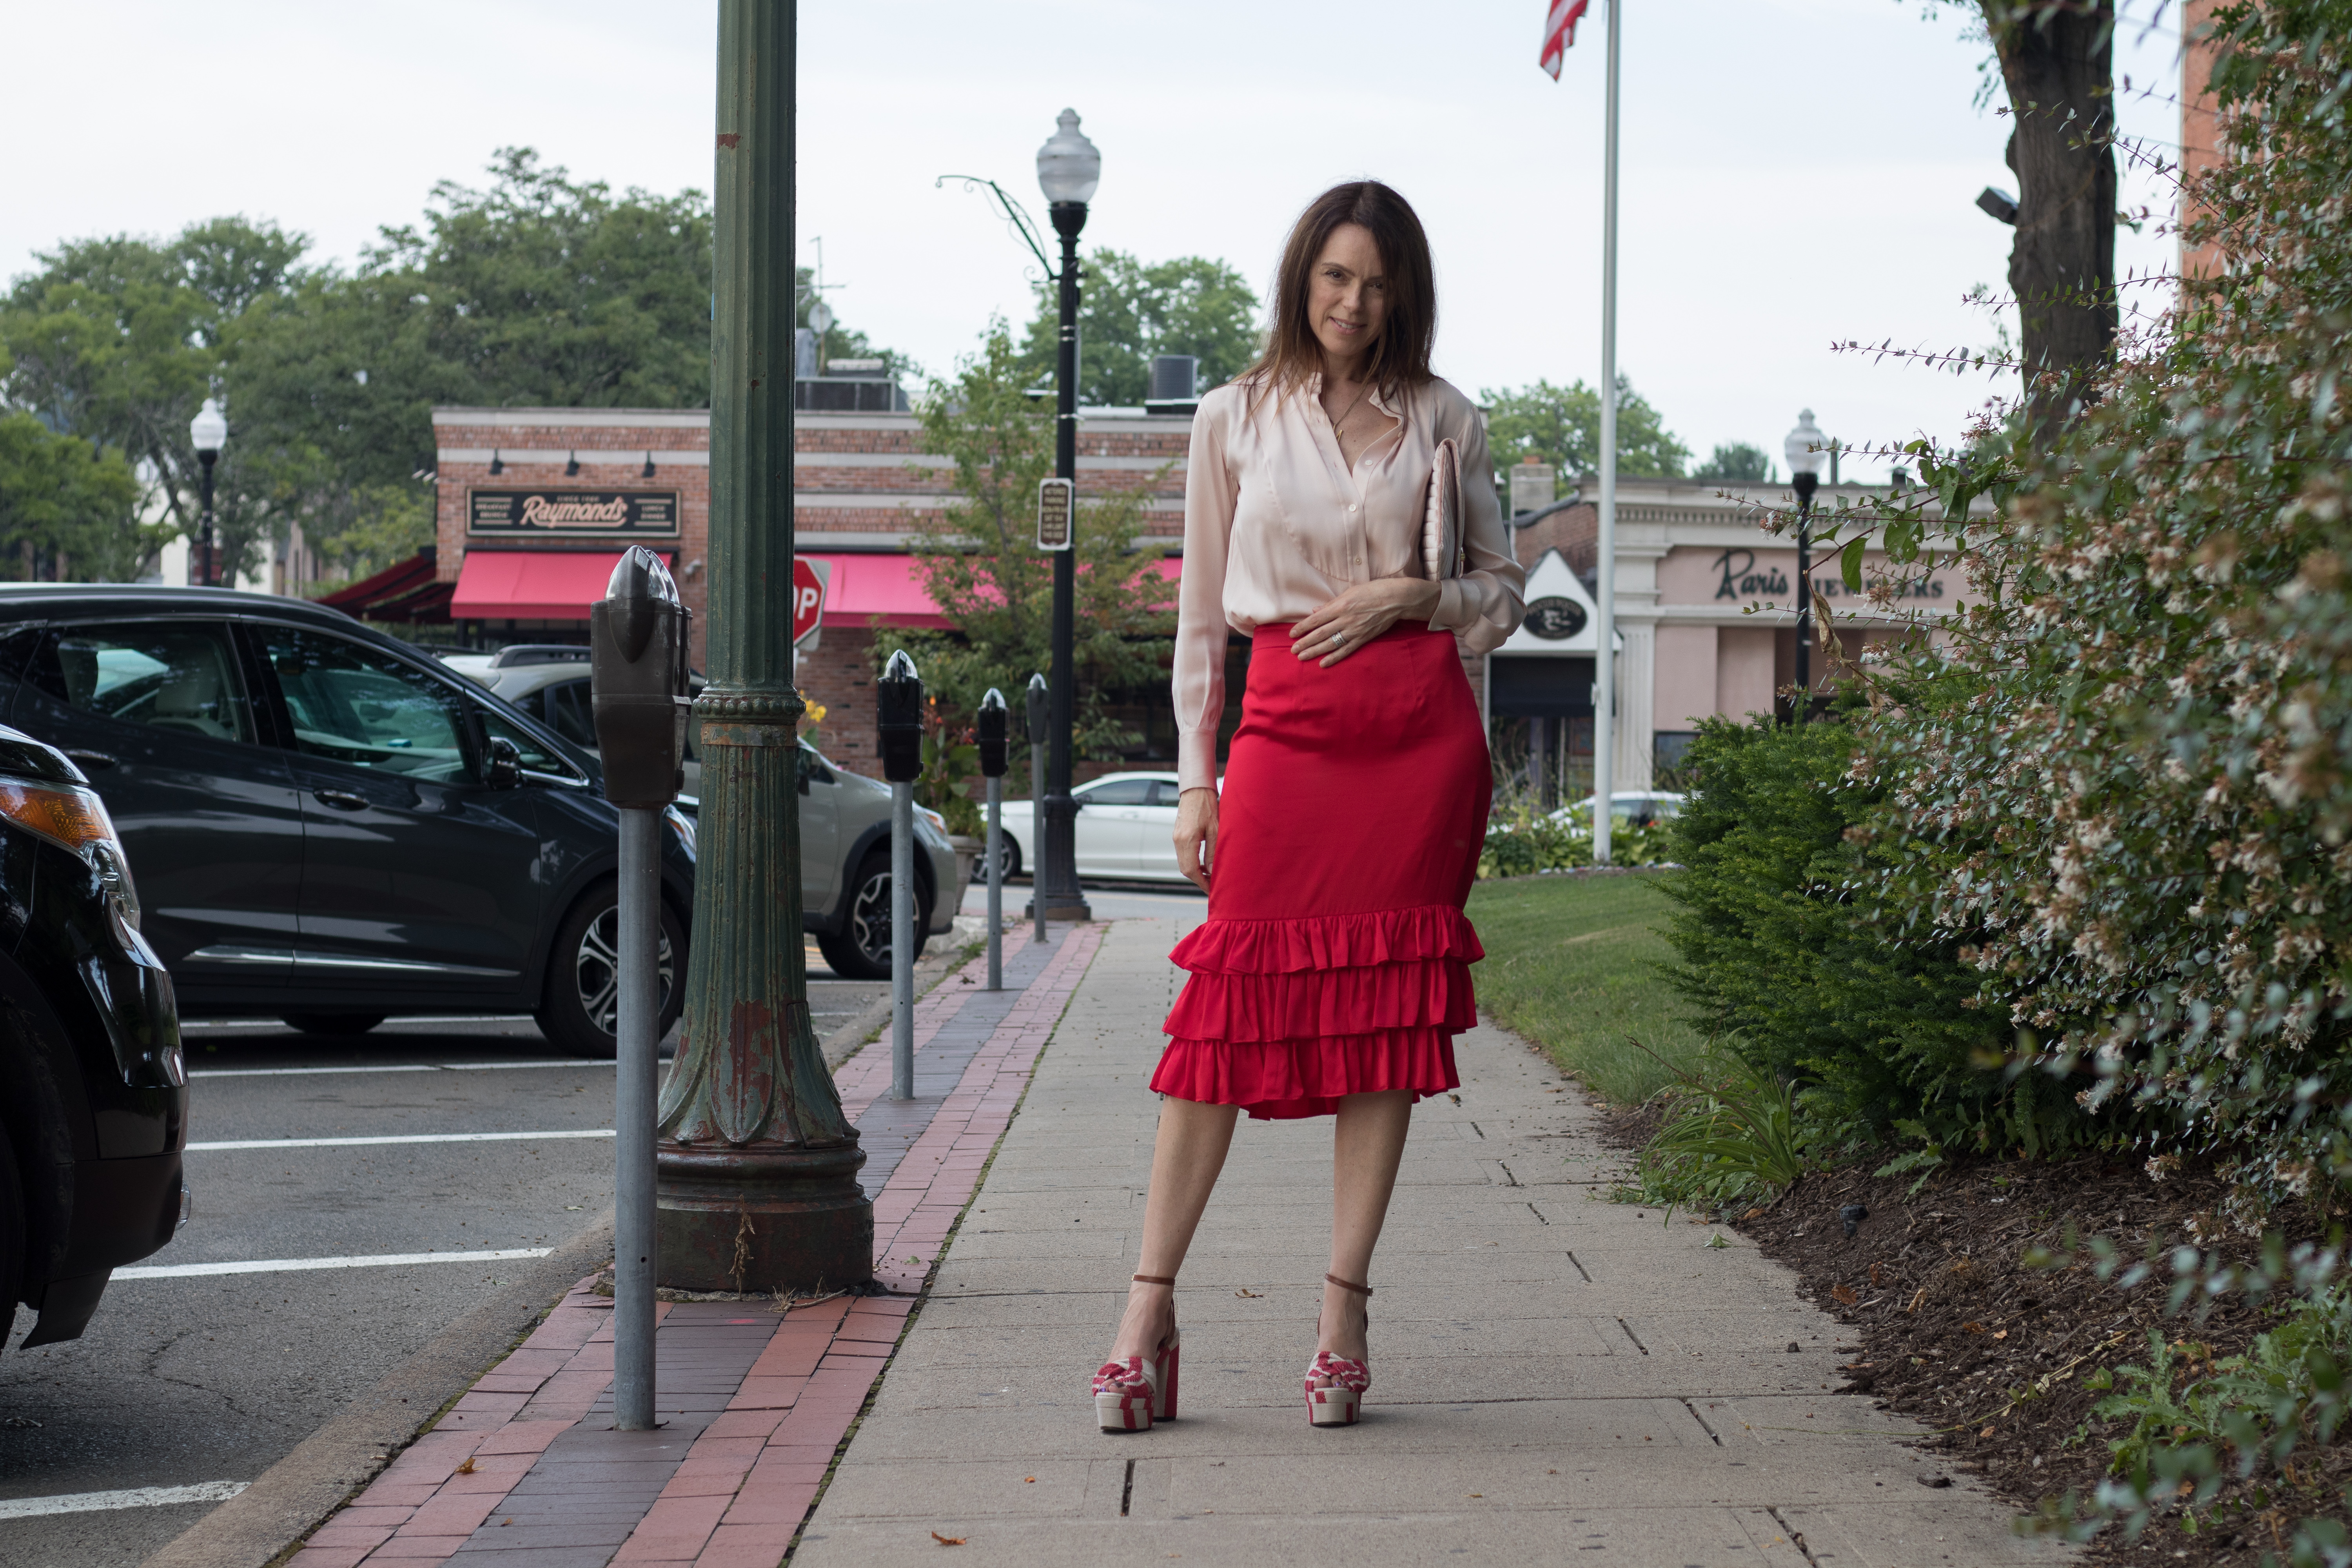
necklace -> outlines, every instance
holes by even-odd
[[[1358,394],[1339,416],[1333,421],[1333,425],[1336,437],[1343,433],[1345,422],[1361,404],[1369,390],[1369,384],[1360,385]]]

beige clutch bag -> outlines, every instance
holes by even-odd
[[[1457,445],[1451,437],[1438,443],[1427,488],[1422,542],[1423,563],[1427,579],[1436,581],[1461,576],[1466,568],[1466,552],[1463,538],[1461,481]]]

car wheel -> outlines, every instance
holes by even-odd
[[[891,974],[890,912],[891,879],[887,851],[877,851],[866,858],[854,877],[841,930],[837,933],[819,935],[819,949],[830,967],[841,977],[860,980],[887,980]],[[914,957],[920,958],[931,910],[919,886],[916,894]]]
[[[12,1145],[4,1128],[0,1130],[0,1343],[6,1342],[22,1289],[25,1232],[21,1187]]]
[[[544,1002],[535,1017],[543,1034],[561,1049],[572,1055],[610,1060],[617,1056],[618,908],[616,886],[608,884],[583,898],[559,930],[551,959]],[[685,933],[666,902],[660,910],[659,973],[661,1000],[656,1037],[667,1034],[682,1011],[686,948]]]
[[[382,1014],[364,1014],[344,1015],[299,1013],[282,1016],[282,1023],[300,1033],[331,1037],[354,1037],[367,1033],[380,1025],[386,1016]]]
[[[1002,879],[1008,883],[1021,873],[1022,859],[1019,841],[1009,832],[1001,832],[1001,840],[998,858],[1003,866]],[[982,885],[985,885],[986,874],[984,865],[975,879]]]

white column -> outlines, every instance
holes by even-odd
[[[1619,693],[1617,741],[1613,760],[1612,790],[1647,790],[1653,782],[1656,622],[1620,618],[1617,628],[1623,642],[1615,662]]]

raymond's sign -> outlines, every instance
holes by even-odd
[[[467,533],[503,537],[676,537],[680,531],[677,491],[555,489],[477,489],[468,492]]]

